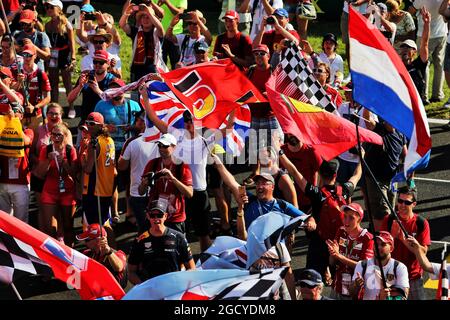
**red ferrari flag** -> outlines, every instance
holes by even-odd
[[[199,64],[192,66],[179,69],[166,73],[160,74],[172,91],[183,104],[189,108],[196,121],[202,121],[202,126],[214,129],[219,128],[232,110],[244,104],[256,102],[265,102],[267,101],[262,94],[238,68],[230,59],[225,59],[216,61]]]
[[[314,147],[324,160],[328,161],[353,147],[357,144],[356,129],[355,124],[347,120],[318,107],[313,106],[299,101],[272,90],[269,81],[266,85],[267,93],[271,106],[284,132],[295,135],[301,141]],[[383,140],[378,134],[366,129],[360,128],[360,138],[361,142],[368,142],[381,145]]]
[[[46,274],[53,272],[54,277],[66,283],[70,287],[77,289],[82,300],[107,299],[121,300],[125,293],[108,269],[96,261],[67,246],[16,218],[0,210],[0,270],[8,282],[13,282],[17,273],[27,272],[33,274],[39,274],[47,268]],[[4,272],[8,273],[6,278]]]

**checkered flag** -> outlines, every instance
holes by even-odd
[[[270,300],[274,298],[274,296],[280,287],[287,272],[288,268],[286,267],[275,269],[267,269],[258,271],[254,274],[249,276],[244,280],[229,286],[213,298],[213,300]]]
[[[438,286],[436,300],[448,300],[448,299],[449,293],[448,295],[449,287],[449,280],[447,270],[447,261],[444,259],[442,263],[440,273],[439,284]]]
[[[32,275],[44,275],[53,276],[52,268],[40,259],[32,247],[6,233],[0,229],[0,282],[3,282],[9,285],[9,284],[13,283],[23,276]]]
[[[297,100],[323,108],[329,112],[333,112],[336,110],[336,106],[332,103],[331,99],[315,77],[301,53],[299,47],[292,42],[289,42],[286,49],[283,51],[281,61],[275,70],[274,74],[275,80],[275,88],[277,92],[281,93]]]

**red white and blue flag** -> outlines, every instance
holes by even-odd
[[[189,109],[179,100],[166,83],[158,81],[151,81],[148,85],[148,95],[153,109],[159,118],[168,124],[169,128],[182,129],[184,128],[183,112]],[[250,125],[251,115],[248,105],[244,105],[240,105],[236,108],[234,117],[235,117],[233,128],[227,135],[226,139],[216,142],[225,147],[226,151],[238,157],[243,149]],[[155,141],[159,138],[161,134],[157,127],[146,117],[146,129],[143,135],[147,141]],[[212,129],[221,129],[227,126],[228,119],[227,117],[218,128],[210,127],[207,121],[195,121],[196,127],[200,128],[204,127]]]
[[[350,68],[353,85],[353,99],[382,118],[406,136],[410,142],[404,165],[404,171],[395,176],[393,181],[403,181],[416,169],[427,167],[431,149],[431,136],[424,107],[419,94],[405,66],[393,47],[377,28],[349,5]]]

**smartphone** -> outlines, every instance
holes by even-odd
[[[95,82],[95,75],[92,73],[91,72],[88,76],[88,81],[93,82]]]
[[[96,19],[96,18],[95,14],[91,13],[86,13],[84,16],[84,20],[88,20],[95,21]]]
[[[246,187],[244,186],[239,186],[238,191],[239,189],[239,195],[242,196],[246,194]]]

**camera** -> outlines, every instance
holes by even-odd
[[[95,82],[95,75],[93,73],[89,73],[88,77],[88,81],[91,82]]]
[[[84,20],[88,20],[95,21],[97,19],[95,14],[93,13],[86,13],[84,16]]]
[[[266,19],[266,23],[271,25],[274,24],[275,24],[275,18],[271,16]]]
[[[145,178],[143,177],[148,178],[148,183],[149,187],[155,186],[154,185],[156,180],[157,180],[163,176],[164,176],[164,174],[160,172],[156,173],[154,172],[149,172],[141,177]]]
[[[189,18],[191,16],[187,13],[182,13],[180,14],[179,15],[179,19],[185,20]]]

